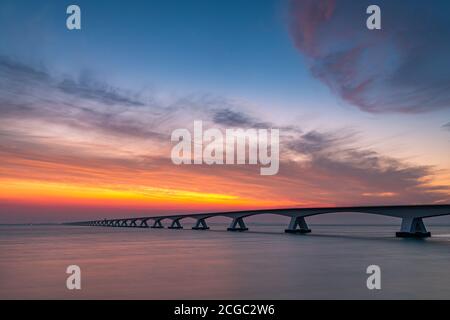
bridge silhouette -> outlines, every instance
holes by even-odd
[[[106,227],[149,228],[164,228],[163,221],[170,221],[169,229],[183,229],[181,221],[185,219],[192,219],[196,221],[193,230],[208,230],[207,219],[215,217],[226,217],[232,220],[227,230],[230,231],[240,232],[248,230],[243,218],[252,216],[269,214],[290,217],[290,222],[285,232],[303,234],[311,232],[306,222],[305,218],[311,216],[334,213],[363,213],[393,217],[402,219],[400,231],[396,233],[396,237],[421,238],[431,237],[431,233],[427,231],[423,219],[433,217],[446,215],[450,215],[450,205],[399,205],[397,206],[371,206],[349,207],[301,208],[275,209],[254,210],[227,212],[171,215],[96,220],[92,221],[73,222],[65,223],[65,225]],[[150,221],[154,222],[150,225],[147,223]]]

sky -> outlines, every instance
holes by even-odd
[[[0,10],[0,223],[62,221],[186,212],[289,207],[450,203],[450,18],[450,3],[444,0],[424,1],[376,1],[382,11],[382,30],[368,30],[366,9],[372,1],[328,0],[239,0],[217,1],[195,0],[109,1],[1,0]],[[246,165],[222,166],[195,165],[175,166],[170,159],[172,131],[178,128],[192,128],[194,120],[202,120],[208,128],[253,128],[263,126],[280,129],[280,170],[276,176],[260,176],[258,167]],[[81,9],[81,30],[67,30],[66,25],[66,7],[76,3]]]

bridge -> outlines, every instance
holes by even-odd
[[[276,209],[255,210],[191,214],[126,218],[116,219],[108,219],[89,221],[64,223],[66,225],[108,227],[151,228],[164,228],[163,222],[169,221],[168,229],[183,229],[181,221],[187,219],[194,219],[195,225],[191,228],[194,230],[208,230],[207,219],[215,217],[224,217],[232,219],[227,231],[240,232],[248,230],[244,218],[260,215],[276,215],[285,216],[290,218],[290,222],[285,232],[292,233],[305,234],[311,232],[305,219],[311,216],[334,213],[362,213],[379,215],[393,217],[401,219],[401,226],[400,231],[396,233],[396,237],[419,238],[431,237],[431,233],[427,231],[423,219],[433,217],[446,215],[450,215],[450,205],[400,205],[398,206],[372,206],[350,207],[300,208]]]

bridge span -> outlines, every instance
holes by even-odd
[[[334,213],[363,213],[387,216],[401,219],[401,224],[400,231],[396,233],[396,237],[424,238],[430,237],[431,233],[427,231],[423,219],[433,217],[446,215],[450,215],[450,205],[400,205],[396,206],[372,206],[350,207],[300,208],[276,209],[253,210],[241,211],[174,215],[139,217],[86,221],[65,223],[65,225],[108,227],[149,228],[164,228],[163,221],[170,221],[169,229],[183,229],[181,221],[187,219],[192,219],[196,222],[192,230],[207,230],[209,228],[206,222],[208,218],[217,217],[225,217],[232,220],[227,230],[240,232],[248,230],[248,229],[243,219],[251,216],[269,214],[285,216],[290,218],[290,222],[285,232],[303,234],[311,232],[306,222],[305,218],[311,216]],[[149,225],[149,221],[153,222]]]

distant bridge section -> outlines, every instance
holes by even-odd
[[[312,216],[334,213],[362,213],[380,215],[399,218],[402,219],[400,231],[396,233],[396,237],[423,238],[430,237],[431,233],[427,231],[423,219],[426,218],[446,215],[450,215],[450,205],[403,205],[399,206],[372,206],[350,207],[304,208],[274,209],[208,213],[142,217],[111,219],[66,223],[66,225],[107,227],[148,228],[164,228],[163,222],[169,221],[168,229],[183,229],[181,221],[187,219],[192,219],[196,220],[193,230],[207,230],[209,228],[206,222],[208,218],[217,217],[224,217],[232,219],[227,231],[240,232],[248,230],[246,225],[244,219],[251,216],[264,215],[271,214],[285,216],[290,218],[290,222],[285,232],[303,234],[311,232],[306,222],[305,218]]]

